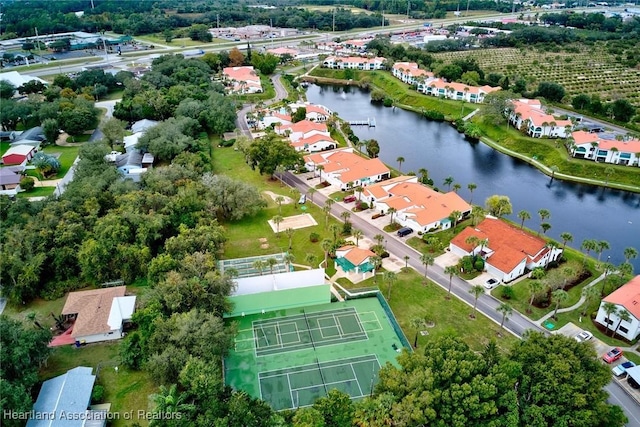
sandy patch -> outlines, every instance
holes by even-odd
[[[293,203],[293,199],[287,196],[282,195],[274,193],[270,191],[264,191],[263,193],[269,196],[275,202],[278,196],[285,198],[284,199],[282,202],[282,204],[289,204]]]
[[[317,223],[311,214],[302,214],[298,215],[285,217],[278,227],[271,219],[268,222],[275,234],[278,230],[281,232],[289,228],[293,229],[297,229],[304,228],[317,225]]]

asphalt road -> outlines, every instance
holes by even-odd
[[[404,243],[405,242],[394,234],[384,232],[362,218],[352,214],[350,220],[355,228],[361,230],[364,235],[372,239],[377,234],[383,233],[386,237],[386,250],[399,259],[409,256],[408,264],[417,271],[424,275],[425,268],[420,261],[420,253]],[[630,397],[622,387],[615,382],[612,382],[604,388],[610,395],[608,401],[621,407],[629,420],[627,427],[640,427],[640,407],[635,400]],[[548,336],[549,332],[541,328],[519,313],[514,311],[505,322],[503,327],[516,336],[521,337],[528,331],[538,331]],[[500,301],[487,294],[482,294],[477,300],[477,310],[498,324],[502,322],[502,314],[497,311]],[[470,311],[474,301],[474,297],[469,291],[472,287],[465,281],[454,275],[451,282],[451,293],[470,305]],[[434,264],[428,268],[428,278],[447,291],[449,286],[449,276],[444,273],[443,268]],[[286,184],[299,190],[302,194],[306,194],[309,188],[305,181],[290,172],[287,172],[280,177]],[[337,203],[332,205],[331,212],[335,217],[340,218],[341,212],[351,212]],[[324,207],[327,197],[317,193],[313,196],[313,203]]]

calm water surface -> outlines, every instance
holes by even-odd
[[[325,105],[346,120],[358,120],[375,119],[377,127],[355,126],[351,127],[360,139],[376,139],[380,145],[380,157],[385,163],[398,168],[397,157],[404,157],[402,172],[408,172],[426,168],[436,187],[447,190],[443,182],[449,176],[462,186],[458,193],[467,200],[473,197],[473,203],[484,204],[485,199],[494,194],[510,196],[514,212],[509,218],[519,222],[516,215],[519,210],[527,210],[533,218],[524,224],[536,230],[541,223],[537,211],[544,208],[551,212],[551,218],[546,220],[552,227],[546,234],[558,240],[561,232],[569,232],[575,237],[571,246],[578,248],[584,239],[607,240],[612,248],[602,254],[603,261],[609,256],[614,265],[624,261],[623,249],[632,246],[640,251],[640,195],[632,193],[554,180],[551,184],[550,178],[528,164],[500,153],[481,143],[470,143],[450,125],[429,121],[414,113],[371,104],[368,92],[357,88],[312,85],[307,92],[309,102]],[[466,185],[472,182],[478,185],[472,196]],[[640,258],[633,260],[636,274],[640,272]]]

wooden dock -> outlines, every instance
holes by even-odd
[[[375,119],[368,118],[365,120],[358,120],[348,121],[349,125],[354,126],[364,126],[375,127],[376,125]]]

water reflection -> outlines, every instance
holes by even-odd
[[[346,120],[358,120],[375,119],[377,127],[353,126],[354,133],[361,139],[377,139],[381,148],[380,157],[387,164],[396,166],[399,155],[405,158],[402,168],[405,172],[426,168],[436,187],[447,189],[443,182],[449,175],[462,186],[458,193],[468,201],[471,197],[467,184],[473,182],[478,186],[473,193],[473,200],[478,203],[493,194],[509,195],[513,206],[512,219],[517,221],[516,214],[521,210],[527,210],[533,218],[525,224],[536,230],[540,222],[537,212],[541,209],[547,209],[551,211],[549,236],[558,239],[561,232],[570,232],[574,238],[572,245],[578,248],[584,239],[607,240],[612,249],[603,253],[602,257],[611,256],[612,263],[624,262],[623,249],[632,246],[640,250],[640,195],[627,192],[550,179],[528,163],[502,154],[481,143],[469,142],[453,128],[447,124],[429,121],[417,114],[398,109],[386,108],[378,104],[371,104],[368,91],[356,87],[311,86],[307,91],[308,101],[325,105]],[[636,271],[640,273],[640,259],[635,259],[634,264]]]

